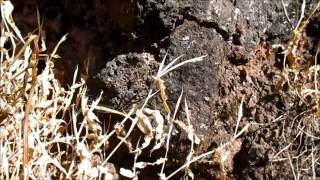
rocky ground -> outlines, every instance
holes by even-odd
[[[88,1],[81,0],[59,1],[42,0],[38,2],[32,1],[12,1],[15,6],[15,20],[24,33],[34,30],[37,26],[36,15],[36,4],[44,20],[44,28],[49,49],[52,49],[62,35],[69,32],[68,41],[61,46],[59,53],[63,59],[56,63],[56,73],[62,84],[66,85],[71,81],[76,65],[79,64],[81,75],[87,82],[92,97],[96,97],[100,89],[104,91],[103,103],[113,108],[126,111],[135,103],[139,103],[145,98],[152,83],[150,77],[156,73],[159,65],[166,53],[171,60],[181,55],[183,60],[203,55],[208,55],[203,62],[184,65],[165,77],[169,102],[174,104],[183,88],[188,101],[193,125],[202,142],[196,149],[196,154],[207,152],[230,140],[234,134],[239,106],[243,97],[243,116],[240,127],[250,123],[249,131],[240,137],[239,144],[231,154],[232,164],[226,168],[228,178],[245,179],[273,179],[294,177],[288,155],[302,157],[293,160],[299,164],[295,173],[299,172],[300,176],[307,177],[313,176],[311,170],[305,167],[309,154],[302,154],[311,147],[307,135],[296,135],[300,132],[296,127],[305,122],[303,113],[309,111],[298,96],[292,94],[289,87],[279,85],[283,72],[281,49],[272,49],[272,45],[286,43],[292,39],[291,35],[300,17],[302,3],[297,1],[284,1],[289,19],[287,19],[281,1],[268,1],[252,0],[248,1],[226,0],[114,0],[104,1],[100,0]],[[305,28],[303,37],[306,59],[314,60],[317,44],[320,38],[319,33],[320,17],[318,13]],[[192,164],[192,169],[197,178],[215,179],[220,177],[218,165],[209,158]],[[188,148],[184,141],[186,137],[181,135],[175,138],[170,156],[172,160],[166,171],[173,171],[184,162]],[[306,15],[310,14],[317,1],[309,0],[306,4]],[[315,164],[316,177],[320,177],[320,164]],[[278,153],[291,143],[290,152]],[[115,165],[125,162],[124,158],[115,160]],[[145,176],[149,176],[156,169],[151,169]],[[127,155],[119,154],[114,157],[128,157]],[[150,160],[158,157],[145,157]],[[314,127],[319,129],[318,121]],[[149,106],[158,106],[156,102]]]

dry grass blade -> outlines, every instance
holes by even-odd
[[[320,93],[318,87],[319,80],[318,79],[318,71],[320,71],[320,68],[315,68],[314,71],[314,82],[316,97],[317,110],[316,114],[319,118],[320,116]],[[318,62],[317,63],[318,56],[320,49],[320,43],[319,41],[315,57],[315,67],[319,67]]]
[[[289,17],[288,14],[286,7],[286,6],[283,0],[281,0],[282,6],[283,7],[286,18],[292,29],[293,26]]]
[[[166,145],[166,152],[164,158],[167,159],[168,152],[169,150],[170,140],[172,132],[173,126],[174,125],[173,122],[175,120],[176,116],[177,113],[180,105],[183,93],[183,89],[176,104],[175,111],[173,117],[171,118],[169,114],[171,113],[168,113],[168,117],[167,121],[168,120],[170,124],[168,134]],[[161,169],[160,176],[162,175],[164,170],[165,164],[165,162],[164,162]]]
[[[194,144],[198,144],[201,142],[197,142],[198,137],[194,134],[193,130],[194,131],[192,126],[191,123],[189,110],[186,98],[185,101],[185,105],[186,117],[187,119],[189,132],[188,133],[188,137],[191,142],[190,151],[186,159],[186,165],[187,163],[186,169],[188,176],[192,179],[194,179],[194,176],[192,172],[189,168],[190,162],[193,156],[194,152]]]
[[[60,46],[66,39],[68,34],[65,34],[59,41],[55,47],[53,51],[50,56],[49,61],[52,61],[54,57],[54,59],[59,58],[58,54],[57,56],[57,51]],[[73,81],[73,85],[75,82],[76,81]]]
[[[31,63],[32,71],[31,77],[32,77],[30,92],[28,98],[25,110],[25,114],[23,120],[23,125],[24,131],[23,133],[24,141],[23,151],[24,149],[23,158],[24,175],[25,179],[27,176],[28,178],[27,165],[29,161],[29,149],[28,145],[29,139],[28,141],[29,133],[29,115],[32,110],[33,104],[32,99],[34,95],[37,78],[37,66],[39,58],[39,52],[38,43],[35,38],[34,44],[35,46],[35,53],[33,56],[33,57],[30,62]],[[28,79],[28,75],[26,72],[26,78],[24,79]]]
[[[240,121],[243,115],[243,105],[244,97],[243,97],[240,104],[239,108],[237,121],[235,130],[234,134],[234,138],[237,134],[238,129],[240,122]]]
[[[179,68],[179,67],[184,65],[188,63],[194,63],[198,62],[203,61],[206,56],[207,58],[206,54],[205,56],[202,56],[187,60],[182,62],[175,65],[174,66],[172,62],[172,65],[171,63],[163,69],[159,75],[159,77],[161,77],[175,69]],[[173,61],[174,63],[177,59],[174,61]],[[180,55],[179,59],[181,57]]]

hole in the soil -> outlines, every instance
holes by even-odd
[[[130,90],[133,84],[132,82],[128,82],[127,85],[127,89]]]
[[[246,78],[247,74],[246,70],[240,70],[240,81],[242,82],[246,81]]]
[[[320,29],[320,16],[319,14],[315,17],[313,17],[311,21],[307,24],[306,31],[307,36],[311,38],[310,39],[313,45],[309,49],[309,53],[314,56],[316,56],[315,55],[317,51],[318,47],[317,45],[320,39],[320,33],[319,35]],[[317,62],[319,63],[320,57],[318,56]]]
[[[235,174],[241,174],[241,173],[245,168],[249,166],[249,160],[248,162],[249,156],[247,146],[249,143],[249,141],[248,140],[244,140],[243,144],[242,142],[241,150],[235,155],[233,159],[234,165],[234,170],[233,170]]]
[[[228,58],[230,62],[234,65],[238,66],[243,65],[247,63],[248,63],[248,59],[244,58],[246,57],[239,56],[241,57],[232,56]]]
[[[281,110],[285,108],[285,104],[283,103],[281,99],[278,99],[277,104],[276,102],[276,106],[278,109],[282,109]]]
[[[277,48],[274,53],[275,53],[275,62],[274,66],[280,69],[284,68],[283,67],[283,62],[284,58],[283,49],[281,48]]]
[[[213,149],[218,148],[218,144],[215,142],[211,142],[208,148],[208,151]]]
[[[320,29],[320,15],[317,16],[319,17],[314,17],[308,24],[306,28],[306,32],[309,37],[313,37],[318,39],[319,41],[320,37],[320,33],[319,35]]]
[[[235,45],[242,45],[241,40],[240,41],[241,36],[238,34],[233,34],[232,37],[232,43]]]

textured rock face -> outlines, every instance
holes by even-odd
[[[155,39],[148,41],[151,49],[146,46],[142,49],[153,54],[156,61],[160,61],[167,50],[170,59],[183,55],[183,60],[207,54],[206,60],[200,63],[188,64],[172,72],[165,78],[170,102],[174,103],[183,89],[188,100],[193,125],[205,143],[197,148],[197,152],[205,152],[230,140],[234,131],[240,102],[243,96],[246,103],[242,123],[246,124],[250,122],[267,123],[278,116],[289,108],[283,97],[279,96],[273,89],[279,71],[269,53],[270,45],[277,43],[289,38],[291,30],[299,20],[301,3],[287,3],[287,8],[290,19],[286,19],[281,1],[267,1],[253,0],[247,1],[227,0],[181,1],[177,0],[157,1],[141,0],[136,2],[138,9],[138,25],[134,32],[138,40],[144,37],[143,33],[148,32],[144,28],[152,26],[152,21],[144,21],[151,17],[153,21],[168,31]],[[136,101],[146,96],[146,90],[149,85],[146,81],[151,72],[155,72],[157,65],[130,65],[130,55],[121,55],[112,60],[99,74],[99,78],[103,80],[107,87],[115,88],[117,95],[111,99],[111,104],[116,105],[120,103],[130,104],[132,96],[137,96]],[[264,129],[258,132],[251,131],[245,140],[240,151],[234,157],[235,167],[228,172],[230,177],[245,176],[258,178],[262,176],[264,168],[269,174],[276,173],[267,164],[269,156],[268,151],[278,144],[273,142],[272,134],[276,133],[277,127],[269,129]],[[215,165],[199,163],[193,167],[199,171],[199,177],[214,178],[220,178]],[[186,148],[180,143],[185,137],[175,140],[171,156],[181,161]],[[277,173],[276,177],[290,175],[290,168],[282,173]],[[307,2],[306,11],[311,9],[310,4],[315,4],[316,1]],[[139,76],[138,80],[130,78]],[[259,136],[259,140],[251,140]],[[137,70],[129,69],[128,65]],[[142,54],[135,54],[136,58]],[[252,174],[252,170],[258,172]],[[151,30],[157,31],[156,27]],[[118,66],[116,62],[121,62]],[[116,72],[120,76],[115,76]]]
[[[105,93],[109,93],[116,94],[110,99],[108,99],[114,108],[120,109],[127,108],[131,108],[130,106],[143,100],[147,95],[152,83],[152,78],[155,74],[158,66],[158,62],[154,60],[154,56],[148,53],[131,53],[124,55],[120,55],[116,57],[111,61],[110,60],[97,76],[105,85],[108,91]]]

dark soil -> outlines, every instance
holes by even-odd
[[[207,152],[229,141],[234,133],[239,106],[242,98],[244,98],[244,116],[241,121],[240,128],[249,123],[254,123],[240,139],[239,149],[233,153],[232,166],[228,168],[227,177],[234,179],[293,179],[293,173],[288,161],[273,162],[271,158],[288,144],[283,137],[286,132],[295,134],[296,129],[291,127],[299,121],[295,117],[306,109],[299,101],[299,97],[290,96],[285,89],[280,91],[276,87],[282,68],[282,60],[278,52],[270,50],[273,44],[288,42],[291,37],[291,33],[299,19],[301,3],[297,1],[289,2],[287,8],[290,21],[286,19],[281,1],[268,1],[254,0],[248,1],[226,0],[204,0],[200,1],[188,0],[100,0],[86,1],[82,0],[58,1],[43,0],[23,2],[14,0],[16,22],[25,34],[37,28],[36,13],[36,6],[44,19],[43,23],[49,49],[53,49],[63,34],[69,33],[68,39],[58,51],[62,59],[56,62],[56,74],[64,86],[71,82],[76,65],[79,65],[81,76],[87,81],[92,97],[97,96],[101,89],[105,92],[103,103],[115,109],[128,110],[132,103],[138,103],[145,98],[152,83],[150,77],[156,74],[158,66],[167,51],[170,60],[181,55],[183,60],[203,55],[208,55],[202,63],[186,64],[165,77],[169,102],[174,104],[183,88],[188,101],[193,125],[203,144],[196,148],[196,154]],[[171,172],[184,163],[188,148],[186,149],[185,136],[175,137],[170,157],[172,160],[166,171]],[[191,166],[196,178],[213,179],[219,178],[218,166],[208,158]],[[318,14],[307,27],[305,38],[308,43],[310,57],[315,56],[315,48],[320,39],[319,34],[320,19]],[[306,6],[306,15],[317,1],[309,0]],[[303,149],[292,148],[292,154],[299,155]],[[311,172],[302,171],[300,176],[311,177]],[[299,142],[294,141],[288,135],[287,140],[299,147]],[[320,179],[320,166],[317,164],[317,175]],[[287,117],[280,121],[275,120],[281,116]],[[281,157],[287,157],[285,152]],[[118,161],[115,165],[123,164]]]

